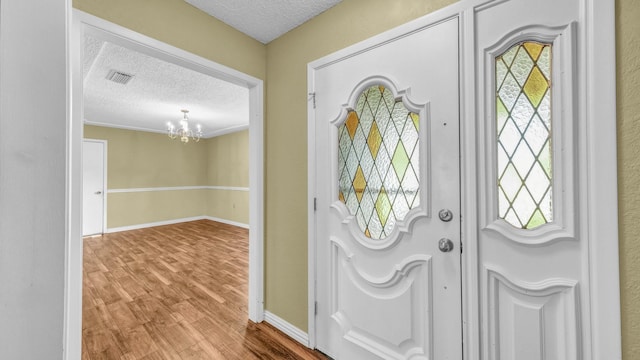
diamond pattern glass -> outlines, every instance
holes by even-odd
[[[339,182],[339,200],[345,204],[351,214],[355,216],[359,227],[367,237],[374,239],[385,239],[393,230],[397,222],[403,220],[408,212],[419,205],[420,200],[419,145],[419,115],[408,110],[400,99],[396,99],[388,88],[380,85],[374,85],[364,90],[357,99],[355,110],[349,110],[345,120],[338,130],[339,137],[338,158]]]
[[[551,104],[551,44],[527,41],[515,45],[495,58],[496,74],[496,103],[498,178],[498,216],[514,226],[523,229],[533,229],[553,220],[552,187]]]

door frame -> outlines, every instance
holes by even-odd
[[[264,143],[263,137],[264,129],[264,86],[262,80],[139,33],[73,8],[68,33],[69,74],[70,78],[71,97],[70,119],[67,125],[67,209],[69,237],[67,241],[66,251],[65,344],[67,359],[79,359],[81,354],[82,324],[82,194],[82,174],[83,102],[82,40],[85,33],[165,61],[224,80],[249,89],[249,192],[249,273],[248,316],[251,321],[260,322],[264,321],[264,268],[263,264],[264,240],[264,163],[263,155]]]
[[[107,161],[108,149],[107,151],[108,142],[107,140],[95,139],[83,139],[83,143],[86,142],[101,143],[103,146],[103,185],[102,190],[103,197],[102,222],[102,226],[101,233],[104,234],[107,228],[107,192],[106,193],[107,187]],[[83,200],[83,207],[84,205],[84,198]],[[84,188],[84,181],[83,183],[82,183]]]
[[[578,52],[580,72],[576,75],[586,83],[577,93],[577,109],[581,119],[586,124],[577,135],[580,150],[585,150],[579,160],[581,172],[580,196],[587,200],[588,207],[577,221],[589,244],[588,259],[583,259],[583,267],[589,272],[589,298],[584,302],[591,321],[585,325],[591,337],[585,341],[590,344],[592,359],[621,358],[620,299],[618,240],[617,165],[616,132],[615,0],[581,0]],[[478,229],[478,188],[476,151],[481,128],[476,113],[480,100],[476,88],[477,64],[481,55],[476,53],[474,37],[475,13],[485,8],[495,6],[507,0],[463,0],[417,19],[309,63],[307,69],[308,101],[308,196],[307,200],[308,228],[308,347],[316,347],[316,245],[315,200],[316,196],[315,129],[315,71],[372,48],[380,46],[428,26],[453,17],[459,17],[460,57],[460,127],[461,211],[462,275],[462,303],[463,357],[467,359],[477,358],[481,353],[481,310],[479,304],[479,279],[477,235]],[[586,99],[598,99],[598,104]]]

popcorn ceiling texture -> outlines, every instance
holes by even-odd
[[[189,110],[190,125],[194,127],[198,124],[202,125],[205,137],[213,136],[224,132],[247,128],[249,121],[249,93],[248,89],[215,78],[114,44],[86,36],[84,46],[84,116],[87,123],[155,132],[164,132],[168,122],[172,122],[176,128],[183,115],[179,110],[184,109]],[[134,75],[127,85],[111,82],[105,78],[111,69]]]
[[[185,0],[186,2],[265,44],[314,17],[342,1],[343,0],[309,0],[305,1],[297,0]]]

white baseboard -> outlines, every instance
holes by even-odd
[[[158,226],[168,225],[199,220],[203,220],[204,219],[223,223],[240,227],[249,229],[249,225],[247,224],[219,218],[207,216],[197,216],[186,218],[174,219],[163,221],[148,223],[132,225],[127,226],[110,228],[106,229],[105,233],[112,233],[140,229]]]
[[[308,334],[300,329],[281,318],[274,314],[268,311],[264,311],[264,321],[268,323],[300,343],[305,346],[309,348],[309,341]]]
[[[249,224],[247,224],[230,220],[228,220],[220,218],[208,216],[204,216],[201,218],[206,219],[218,222],[236,226],[244,228],[249,229]]]
[[[198,216],[194,217],[184,218],[148,223],[131,225],[122,227],[108,228],[105,233],[111,233],[125,231],[133,230],[151,227],[167,225],[175,224],[185,222],[201,220],[206,218],[203,216]]]

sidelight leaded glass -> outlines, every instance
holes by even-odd
[[[496,99],[498,178],[498,216],[517,228],[532,229],[549,222],[553,220],[552,187],[551,103],[551,44],[527,41],[515,45],[495,58],[496,78]]]
[[[395,99],[390,89],[380,85],[374,85],[364,90],[358,97],[355,109],[349,110],[344,123],[338,128],[339,136],[338,162],[339,168],[339,198],[356,218],[360,228],[367,237],[374,239],[384,239],[391,233],[397,222],[403,220],[409,211],[420,204],[419,191],[419,115],[408,110],[400,99]]]

